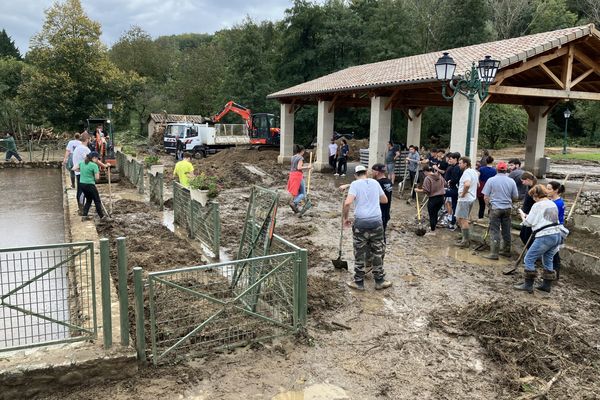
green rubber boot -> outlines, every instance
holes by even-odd
[[[483,255],[482,257],[487,258],[485,259],[498,260],[499,259],[498,252],[499,243],[496,241],[491,241],[490,244],[490,253],[488,254]]]

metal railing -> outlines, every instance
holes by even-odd
[[[164,174],[159,172],[155,174],[148,172],[148,180],[149,194],[150,202],[156,204],[162,211],[164,207],[164,186]]]
[[[0,249],[0,351],[19,349],[58,343],[89,340],[95,338],[97,334],[95,283],[94,268],[94,246],[92,242],[73,243]]]
[[[51,140],[53,141],[45,140],[41,141],[35,140],[14,140],[19,154],[23,161],[28,162],[38,162],[61,161],[64,159],[65,150],[67,142],[63,140]],[[6,152],[6,143],[0,141],[0,152]]]
[[[407,169],[406,159],[409,153],[408,151],[401,151],[400,157],[394,162],[394,173],[397,177],[396,182],[400,182],[400,180],[405,176],[405,172]],[[360,163],[368,168],[369,168],[369,148],[365,149],[359,149]],[[381,160],[382,163],[385,160]]]
[[[205,206],[191,199],[190,190],[184,187],[177,182],[173,182],[173,203],[174,223],[186,229],[190,238],[199,240],[212,254],[214,258],[219,259],[221,234],[220,211],[218,202],[209,201]]]
[[[264,188],[254,185],[252,189],[248,206],[243,230],[236,259],[244,259],[268,254],[269,248],[274,231],[279,195],[277,191]]]
[[[137,160],[131,156],[125,154],[119,151],[116,152],[117,166],[120,174],[125,178],[131,183],[138,188],[138,193],[143,194],[144,192],[144,183],[145,167],[143,162]]]
[[[145,282],[140,268],[136,268],[134,274],[136,293],[136,330],[138,357],[145,361],[147,349],[155,365],[162,360],[184,354],[199,355],[223,349],[230,348],[294,332],[306,324],[306,290],[307,252],[274,235],[274,251],[278,253],[253,258],[159,272],[149,273]],[[148,292],[144,294],[144,283]],[[147,294],[148,302],[143,302]]]

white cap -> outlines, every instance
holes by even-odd
[[[365,166],[361,165],[357,165],[355,168],[355,173],[366,171],[367,171],[367,168]]]

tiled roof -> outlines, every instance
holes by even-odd
[[[401,85],[402,84],[436,80],[434,64],[442,54],[442,50],[429,53],[355,66],[270,94],[267,98],[277,98],[362,89]],[[489,54],[493,59],[500,60],[500,69],[560,46],[579,38],[591,34],[594,30],[594,24],[580,26],[492,42],[485,43],[447,50],[455,61],[457,65],[456,72],[461,73],[469,69],[472,63],[482,59]]]
[[[200,124],[205,122],[205,118],[199,115],[183,115],[175,114],[155,113],[151,113],[148,120],[152,120],[157,123],[164,123],[187,122],[198,123]]]

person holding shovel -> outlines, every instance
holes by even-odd
[[[565,189],[564,185],[559,182],[555,181],[551,181],[547,184],[546,189],[547,189],[549,198],[556,204],[558,211],[559,224],[564,225],[565,203],[561,196],[564,193]],[[553,268],[556,273],[556,280],[558,281],[560,276],[561,260],[559,251],[557,251],[553,259]]]
[[[292,157],[291,162],[291,167],[287,187],[288,192],[294,197],[289,204],[294,213],[300,213],[299,203],[305,198],[306,192],[303,171],[308,170],[312,168],[312,164],[304,165],[304,156],[305,150],[303,146],[299,145],[295,145],[295,153]]]
[[[478,181],[478,173],[472,166],[470,158],[464,156],[459,159],[458,164],[462,174],[459,182],[457,206],[455,214],[459,225],[461,229],[462,239],[456,245],[462,248],[470,248],[470,223],[469,218],[473,204],[476,199],[476,193]]]
[[[354,280],[346,283],[351,288],[357,290],[364,290],[365,263],[368,253],[372,258],[372,272],[375,279],[375,290],[381,290],[389,287],[393,284],[386,280],[383,265],[383,259],[385,252],[384,233],[380,203],[386,204],[388,200],[378,181],[367,177],[367,168],[361,164],[355,167],[356,180],[351,183],[348,194],[344,202],[342,219],[345,227],[352,227],[355,263],[355,271]],[[354,223],[349,218],[349,213],[352,203],[355,207],[354,214]]]
[[[9,162],[12,158],[13,156],[17,159],[19,163],[23,163],[23,161],[18,153],[15,141],[13,135],[7,131],[5,139],[0,139],[0,142],[4,142],[5,144],[4,145],[6,149],[5,160],[5,162]]]
[[[372,173],[373,177],[380,185],[387,198],[387,203],[380,203],[380,207],[382,215],[382,219],[384,234],[384,243],[387,244],[386,232],[387,224],[391,218],[390,213],[392,197],[393,187],[393,183],[390,179],[386,177],[386,165],[378,163],[372,166]]]
[[[86,155],[84,160],[74,167],[80,174],[80,178],[79,183],[81,187],[81,190],[85,197],[85,204],[83,209],[82,218],[85,219],[89,219],[88,214],[92,201],[94,202],[97,214],[101,219],[105,219],[105,216],[99,194],[95,184],[99,177],[99,157],[99,153],[95,152],[91,152]]]

